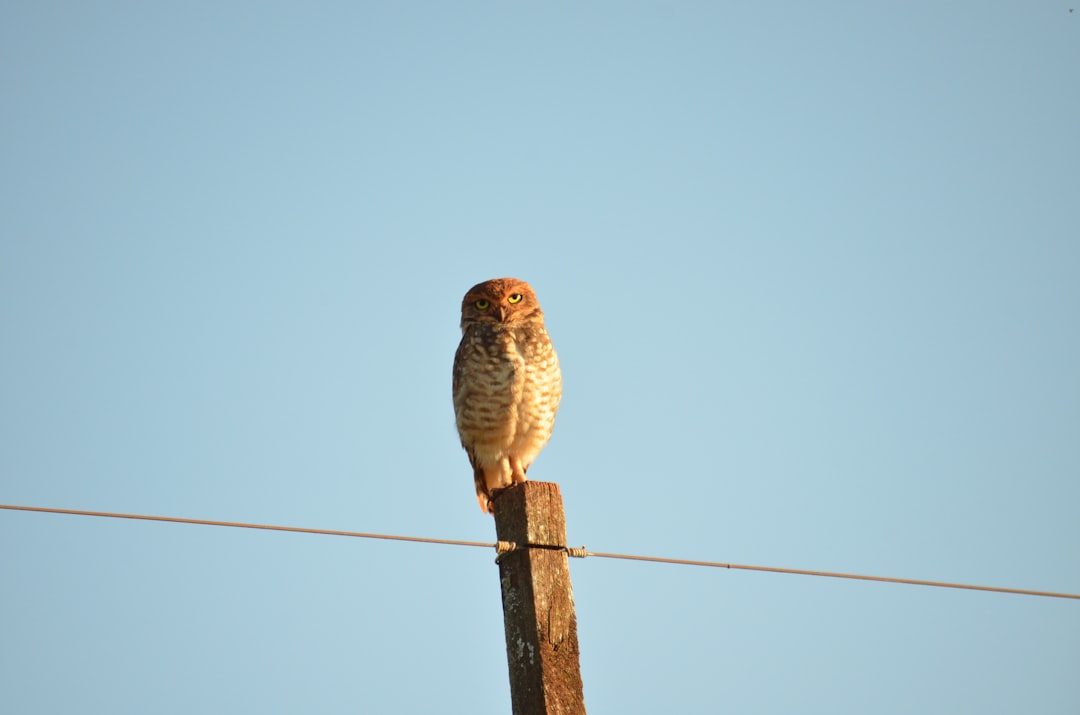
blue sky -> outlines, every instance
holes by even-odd
[[[0,502],[493,542],[494,524],[476,508],[467,461],[455,438],[449,383],[462,293],[477,281],[510,274],[532,282],[563,364],[564,398],[554,436],[530,476],[562,486],[570,543],[604,551],[1080,592],[1080,167],[1080,20],[1064,2],[943,3],[4,3],[0,24]],[[507,712],[510,704],[495,553],[477,549],[0,511],[1,689],[11,712]],[[572,561],[586,702],[591,712],[1074,713],[1080,708],[1080,610],[1070,601],[585,558]]]

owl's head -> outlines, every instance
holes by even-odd
[[[543,314],[533,290],[529,284],[515,278],[498,278],[479,283],[470,289],[463,298],[461,326],[463,329],[470,325],[477,324],[508,325],[525,322],[543,322]]]

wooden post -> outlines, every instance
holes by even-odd
[[[516,548],[499,556],[499,565],[513,715],[585,715],[574,605],[566,550],[566,529],[562,498],[557,484],[528,481],[505,490],[493,501],[498,541],[513,543]]]

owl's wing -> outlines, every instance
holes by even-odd
[[[455,418],[459,417],[463,395],[465,374],[464,359],[464,349],[465,341],[463,337],[455,353],[452,375],[452,395],[455,413]],[[474,454],[465,443],[462,437],[462,446],[466,449],[470,462],[475,468],[476,460]],[[461,436],[459,427],[459,438]]]
[[[455,412],[457,407],[456,400],[461,384],[463,368],[462,364],[463,358],[463,352],[464,338],[459,344],[456,350],[453,364],[452,377],[452,393],[455,399]]]

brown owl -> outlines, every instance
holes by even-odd
[[[461,324],[463,336],[455,355],[453,370],[453,399],[459,436],[473,469],[477,497],[482,511],[493,514],[492,499],[497,490],[525,481],[528,468],[550,438],[561,395],[561,374],[556,354],[545,328],[543,314],[534,292],[528,283],[513,278],[487,280],[471,288],[463,298]]]

